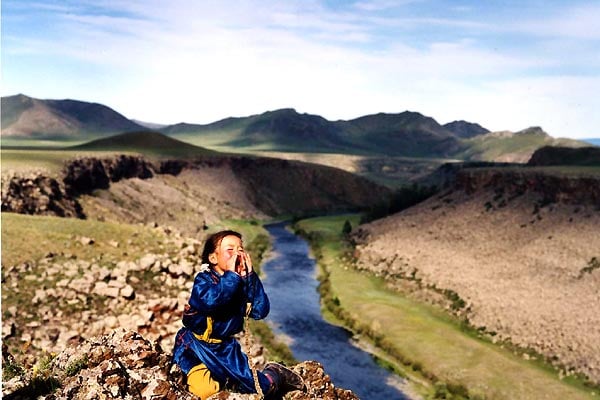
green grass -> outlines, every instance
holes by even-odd
[[[12,170],[18,172],[36,171],[40,170],[55,176],[60,172],[64,165],[65,161],[78,157],[108,157],[117,154],[135,154],[135,153],[120,151],[91,151],[61,150],[50,148],[43,148],[35,149],[31,148],[25,149],[9,149],[3,148],[0,153],[1,157],[0,163],[3,173]]]
[[[147,227],[139,225],[130,225],[69,218],[62,218],[47,216],[33,216],[9,213],[1,213],[2,261],[3,266],[13,265],[27,261],[36,261],[50,253],[58,254],[67,253],[81,259],[90,259],[101,256],[105,259],[124,260],[133,260],[149,252],[163,253],[164,237],[159,233]],[[88,237],[94,240],[93,245],[83,245],[76,239],[80,237]],[[118,242],[120,247],[113,247],[112,241]]]
[[[507,137],[486,135],[474,137],[463,141],[469,147],[457,156],[467,159],[494,160],[501,156],[514,153],[516,154],[521,153],[531,152],[545,145],[576,147],[585,146],[585,143],[568,139],[555,139],[535,134],[519,134]]]
[[[527,362],[511,352],[487,341],[479,339],[461,329],[461,324],[438,308],[416,302],[388,289],[382,279],[355,270],[342,260],[346,250],[340,234],[344,222],[349,216],[339,216],[330,218],[318,218],[301,221],[296,226],[319,240],[318,262],[328,275],[332,298],[337,299],[346,318],[345,324],[352,323],[355,331],[368,332],[387,354],[393,354],[398,367],[402,370],[402,364],[410,366],[438,385],[433,389],[441,393],[448,388],[456,394],[466,388],[470,397],[490,399],[579,399],[592,398],[591,390],[582,388],[581,382],[570,384],[560,381],[552,369],[537,362]]]

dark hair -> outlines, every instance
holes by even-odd
[[[235,236],[242,240],[242,235],[236,231],[230,230],[224,230],[215,233],[209,236],[205,241],[204,248],[202,254],[202,263],[210,264],[211,268],[215,265],[209,261],[209,255],[215,252],[224,237],[229,236]]]

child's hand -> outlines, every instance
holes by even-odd
[[[241,276],[245,276],[249,274],[253,271],[252,262],[249,253],[243,252],[240,256],[242,260],[242,265],[243,267],[240,273]]]
[[[231,257],[228,264],[228,268],[230,266],[230,262],[234,267],[228,269],[232,271],[243,277],[248,275],[253,269],[251,260],[249,254],[243,251],[239,251]]]

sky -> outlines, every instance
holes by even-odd
[[[349,119],[380,112],[397,113],[409,110],[429,116],[442,124],[457,120],[475,122],[492,131],[515,131],[538,125],[554,137],[600,138],[600,1],[568,0],[355,0],[233,0],[229,1],[157,0],[1,0],[1,95],[23,94],[40,99],[71,99],[102,103],[132,119],[156,123],[208,123],[232,116],[247,116],[281,108],[295,108],[298,112],[320,115],[330,120]]]

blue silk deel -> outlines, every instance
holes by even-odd
[[[269,300],[265,292],[261,281],[254,272],[243,278],[233,272],[227,271],[221,276],[213,270],[197,273],[189,301],[183,316],[184,327],[177,333],[173,353],[173,359],[186,375],[195,366],[201,363],[205,364],[210,371],[213,378],[220,382],[222,388],[234,389],[242,393],[256,393],[252,372],[248,364],[248,360],[237,340],[231,336],[242,331],[247,302],[251,304],[250,317],[254,319],[261,319],[267,316],[270,308]],[[264,394],[269,390],[270,380],[259,371],[258,378]]]

